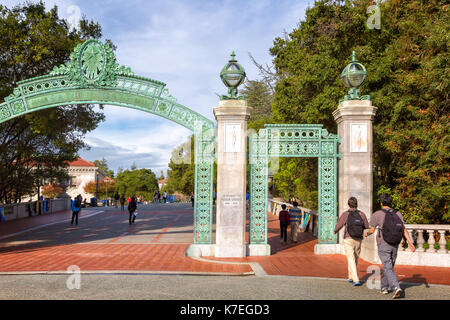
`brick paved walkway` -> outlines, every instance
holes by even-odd
[[[278,218],[269,214],[268,240],[273,254],[268,257],[222,258],[204,257],[209,260],[232,262],[237,264],[211,263],[195,260],[185,256],[185,252],[192,240],[192,231],[193,217],[191,208],[169,207],[160,206],[150,210],[140,210],[135,224],[130,226],[128,222],[128,214],[109,208],[102,212],[102,208],[81,211],[79,226],[70,226],[70,212],[35,217],[0,223],[0,272],[65,271],[69,265],[78,265],[82,271],[164,271],[184,273],[248,274],[253,272],[249,262],[257,262],[268,275],[279,275],[336,278],[347,279],[347,263],[344,255],[314,255],[314,245],[318,242],[308,233],[301,233],[300,243],[280,244]],[[395,269],[400,281],[450,285],[450,268],[403,266],[396,266]],[[366,280],[369,275],[365,272],[370,263],[360,260],[358,271],[361,279]],[[12,237],[5,238],[5,235],[19,233]],[[35,228],[27,232],[22,231]]]

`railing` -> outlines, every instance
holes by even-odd
[[[305,212],[311,214],[311,217],[308,223],[307,227],[304,228],[306,229],[314,235],[312,236],[317,236],[318,228],[318,213],[315,211],[299,206],[296,207],[302,211],[302,217],[300,226],[302,224],[305,216]],[[287,209],[294,206],[292,204],[275,200],[271,199],[269,199],[268,207],[268,211],[272,213],[273,215],[277,215],[278,216],[280,211],[282,210],[281,205],[284,204],[287,206]]]
[[[439,253],[449,253],[446,247],[447,245],[446,233],[450,233],[450,225],[441,225],[419,224],[406,224],[405,226],[410,236],[411,240],[416,243],[416,252]],[[400,251],[410,251],[405,240],[403,240],[400,247]]]
[[[58,198],[58,199],[23,202],[15,204],[0,204],[0,208],[2,208],[4,217],[6,221],[30,217],[41,214],[48,214],[65,210],[70,209],[71,205],[70,198]]]

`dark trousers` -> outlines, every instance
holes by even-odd
[[[129,221],[130,225],[132,223],[134,223],[136,216],[133,214],[134,212],[135,211],[129,213]]]
[[[72,219],[71,224],[73,224],[75,218],[75,223],[78,224],[78,217],[79,211],[75,212],[74,210],[72,214]]]
[[[124,208],[124,203],[121,203],[121,211],[122,211],[126,210]]]
[[[281,222],[280,220],[280,238],[284,239],[285,243],[287,240],[287,231],[288,223],[284,222]]]
[[[395,263],[397,258],[398,246],[393,246],[383,241],[378,247],[378,251],[379,257],[382,263],[383,269],[381,281],[381,289],[387,288],[391,288],[395,290],[395,288],[400,288],[398,279],[394,270]]]

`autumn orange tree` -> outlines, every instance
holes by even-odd
[[[42,187],[42,195],[47,198],[53,199],[57,197],[58,195],[62,193],[63,189],[57,184],[50,184]]]
[[[99,199],[100,198],[105,198],[106,196],[106,192],[107,190],[109,196],[113,196],[114,193],[116,188],[116,182],[114,181],[108,181],[108,183],[104,180],[99,181],[99,186],[97,191],[97,184],[95,180],[88,182],[83,188],[85,192],[93,195],[94,197],[97,193]]]

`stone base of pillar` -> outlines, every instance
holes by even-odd
[[[203,257],[201,256],[211,257],[215,255],[215,245],[213,244],[191,244],[186,251],[185,255],[189,257]]]
[[[316,244],[314,247],[314,254],[318,255],[327,254],[344,254],[343,247],[339,244]]]
[[[247,255],[250,256],[270,256],[271,252],[271,250],[270,245],[266,244],[249,244],[251,245],[247,245]]]
[[[214,249],[215,253],[215,257],[227,258],[230,257],[246,257],[246,245],[234,245],[220,246],[216,245]]]
[[[192,244],[187,248],[185,255],[189,257],[235,257],[258,256],[270,256],[271,252],[271,247],[267,244],[259,244],[240,246],[218,246],[215,244]]]

